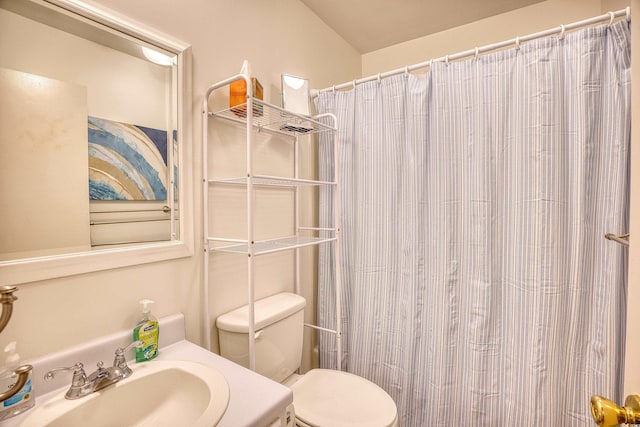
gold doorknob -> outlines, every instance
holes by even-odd
[[[601,427],[613,427],[624,423],[629,424],[635,424],[640,423],[640,395],[632,394],[625,399],[625,407],[620,407],[613,402],[603,397],[597,395],[591,396],[591,410],[592,416],[597,425]]]

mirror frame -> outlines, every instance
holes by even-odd
[[[107,31],[125,38],[133,38],[177,55],[177,98],[178,176],[179,240],[145,244],[116,248],[97,249],[89,251],[13,260],[0,262],[0,285],[13,285],[62,277],[192,256],[194,252],[193,207],[193,193],[186,191],[193,188],[189,165],[192,161],[192,117],[191,110],[192,96],[191,47],[187,44],[172,38],[149,27],[101,6],[85,4],[77,0],[27,0],[30,4],[45,7],[86,22],[87,20]]]

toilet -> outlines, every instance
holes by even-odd
[[[351,373],[326,369],[313,369],[303,375],[296,375],[302,356],[305,299],[298,295],[289,293],[280,293],[255,302],[254,307],[255,329],[255,363],[257,372],[291,388],[293,392],[293,404],[295,415],[295,425],[302,427],[397,427],[397,411],[395,403],[385,391],[374,383]],[[220,351],[222,356],[245,367],[249,367],[248,340],[248,305],[217,317],[216,324],[219,330]]]

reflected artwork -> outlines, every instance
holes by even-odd
[[[89,200],[151,200],[158,201],[167,200],[167,131],[112,121],[94,117],[88,118],[89,166]]]

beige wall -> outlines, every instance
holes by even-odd
[[[102,4],[193,45],[193,183],[199,183],[201,176],[201,106],[203,93],[209,85],[239,71],[243,58],[251,61],[254,75],[262,81],[267,100],[279,103],[280,74],[284,72],[310,78],[312,87],[321,88],[428,59],[552,27],[623,7],[626,2],[615,0],[552,0],[397,46],[360,56],[297,0],[262,1],[192,0],[188,3],[165,0],[101,0]],[[17,339],[23,357],[34,357],[58,350],[94,337],[132,326],[137,318],[137,300],[151,297],[157,302],[153,310],[158,317],[182,311],[186,315],[188,339],[202,344],[201,317],[202,246],[199,241],[202,234],[201,191],[198,185],[192,190],[195,196],[196,256],[189,258],[21,285],[12,321],[0,338],[0,346]],[[213,281],[210,302],[213,316],[244,302],[246,287],[242,275],[247,261],[230,255],[221,255],[212,262]],[[259,295],[291,286],[291,256],[279,255],[258,262],[257,271],[260,275]],[[289,214],[290,196],[283,195],[281,201],[285,208],[266,208],[264,220],[274,219],[275,227],[284,227],[282,217]],[[266,156],[267,162],[274,161],[276,169],[284,167],[289,155],[287,149],[277,149]],[[312,257],[308,252],[305,256],[303,276],[307,295],[313,279]],[[630,262],[630,302],[638,298],[638,274]],[[634,365],[638,351],[631,343],[635,337],[635,328],[629,327],[629,354],[627,370]],[[222,146],[231,150],[217,159],[238,158],[237,147],[218,139]],[[224,196],[224,204],[243,204],[242,197],[233,192]],[[313,198],[304,199],[305,217],[311,217]],[[231,226],[240,231],[244,223],[240,219]],[[629,324],[638,322],[630,309]],[[640,391],[638,379],[629,391]],[[631,0],[635,14],[640,0]],[[632,202],[632,216],[637,209],[635,198]],[[307,154],[310,170],[314,156]],[[213,101],[223,103],[224,99],[214,96]],[[221,173],[228,172],[223,163]],[[632,246],[631,259],[635,258]]]
[[[88,173],[87,162],[87,89],[83,86],[0,67],[0,116],[2,120],[0,127],[0,209],[0,261],[53,254],[90,250]]]
[[[125,328],[132,328],[138,318],[138,299],[150,298],[156,301],[153,311],[157,317],[179,312],[186,314],[187,337],[198,344],[203,342],[201,328],[202,262],[201,169],[201,108],[203,94],[209,85],[238,72],[244,58],[252,62],[253,73],[264,84],[266,99],[279,104],[280,73],[286,73],[308,77],[314,87],[358,77],[361,73],[360,55],[297,0],[262,1],[193,0],[180,2],[168,0],[102,0],[102,5],[192,45],[193,65],[193,103],[192,107],[193,164],[187,166],[193,175],[195,204],[194,220],[195,224],[196,250],[193,257],[136,266],[20,285],[12,320],[0,337],[0,348],[17,339],[20,354],[26,358],[38,356]],[[224,255],[215,261],[224,265],[214,278],[210,300],[212,314],[245,301],[246,285],[233,270],[246,264],[244,257],[228,258]],[[259,264],[260,277],[276,276],[260,292],[266,292],[290,285],[277,283],[290,278],[291,257],[276,256]],[[307,254],[303,276],[307,279],[307,287],[312,284],[311,257]],[[273,207],[264,214],[277,220],[290,210]],[[311,215],[311,201],[307,198],[305,216]],[[287,156],[276,149],[273,158]],[[223,203],[234,203],[232,197]]]
[[[171,73],[170,69],[53,28],[4,9],[0,9],[0,26],[2,33],[0,40],[0,66],[7,68],[86,86],[88,115],[105,119],[140,125],[158,129],[167,129],[167,98],[171,85]]]
[[[630,5],[630,0],[601,0],[601,13],[605,13],[609,11],[614,11],[623,9]]]
[[[461,26],[362,55],[363,77],[421,62],[451,54],[510,39],[520,35],[526,35],[601,14],[601,0],[550,0]]]

